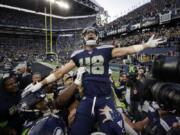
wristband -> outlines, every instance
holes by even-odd
[[[135,52],[139,52],[145,49],[144,46],[145,45],[136,45],[132,46],[135,51]]]

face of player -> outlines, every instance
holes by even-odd
[[[96,31],[90,30],[86,32],[85,36],[85,40],[96,40],[97,36],[95,32]]]

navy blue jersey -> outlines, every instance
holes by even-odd
[[[95,96],[99,96],[110,95],[111,93],[111,85],[108,74],[109,66],[109,62],[112,58],[112,52],[113,46],[107,45],[105,46],[103,46],[97,47],[91,50],[83,50],[75,51],[71,56],[71,58],[75,63],[77,67],[85,66],[88,72],[84,74],[83,78],[83,82],[84,92],[85,96],[93,97]]]
[[[60,118],[55,115],[49,115],[44,117],[43,117],[37,120],[38,121],[29,122],[25,124],[24,125],[23,134],[26,135],[65,135],[66,133],[66,127],[64,121]]]

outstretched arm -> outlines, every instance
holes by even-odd
[[[47,77],[41,82],[43,86],[50,83],[62,78],[64,75],[65,74],[69,72],[71,70],[76,66],[74,62],[71,60],[69,61],[71,62],[69,62],[62,67],[58,69],[58,70],[51,74]]]
[[[34,92],[38,90],[43,86],[47,84],[51,83],[63,77],[63,75],[67,73],[71,70],[76,66],[74,62],[71,60],[69,61],[71,62],[69,62],[62,67],[58,69],[58,70],[51,74],[42,81],[41,82],[37,82],[35,85],[31,85],[31,84],[26,87],[22,93],[21,96],[24,97],[31,92]]]
[[[154,35],[152,35],[150,39],[149,38],[148,42],[142,44],[129,46],[130,47],[115,48],[113,49],[112,53],[112,57],[118,57],[130,54],[136,53],[141,51],[147,48],[152,48],[157,47],[158,44],[165,42],[165,41],[162,40],[162,38],[154,39]]]

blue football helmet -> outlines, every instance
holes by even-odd
[[[82,33],[82,34],[84,45],[93,46],[95,46],[99,44],[99,34],[98,30],[94,27],[88,27],[84,29]],[[86,34],[90,33],[89,32],[95,33],[96,34],[96,38],[94,39],[87,39],[85,38]]]
[[[44,91],[38,91],[30,93],[29,94],[22,98],[18,106],[21,111],[25,110],[29,110],[34,109],[34,105],[45,98],[45,96],[46,96]]]

